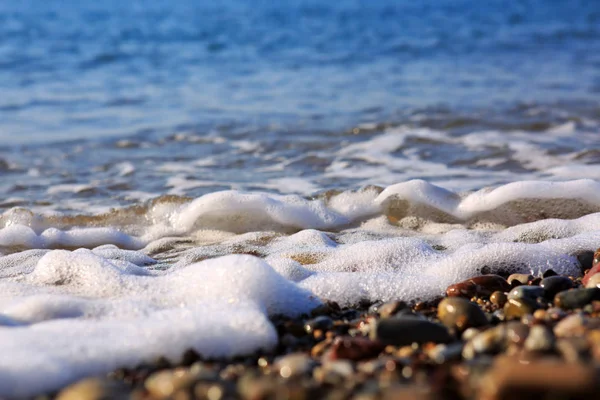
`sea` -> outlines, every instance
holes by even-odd
[[[0,396],[30,396],[51,392],[79,379],[164,356],[175,360],[190,347],[207,357],[225,358],[273,349],[278,337],[269,317],[302,315],[327,300],[346,306],[386,300],[424,301],[441,295],[449,284],[485,272],[580,273],[576,256],[600,246],[600,2],[590,1],[343,0],[337,1],[121,0],[0,0],[0,354]]]

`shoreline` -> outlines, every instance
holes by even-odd
[[[592,278],[600,267],[600,253],[585,252],[579,255],[583,278],[556,275],[551,269],[539,277],[523,274],[478,276],[449,287],[445,296],[434,301],[409,305],[401,301],[367,303],[346,309],[330,302],[299,318],[272,317],[280,342],[275,350],[230,360],[204,361],[193,351],[186,351],[180,363],[172,364],[165,359],[131,369],[119,369],[101,377],[85,379],[58,392],[57,399],[131,398],[136,399],[274,399],[345,398],[368,399],[500,399],[550,395],[568,398],[594,395],[600,388],[597,378],[600,374],[600,289],[595,287],[599,274]]]

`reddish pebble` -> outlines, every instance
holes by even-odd
[[[595,262],[592,267],[585,275],[582,279],[582,284],[585,286],[593,275],[600,273],[600,262]]]
[[[489,296],[491,294],[496,291],[500,291],[504,292],[509,291],[511,287],[505,279],[498,275],[489,274],[491,275],[484,275],[472,278],[449,286],[446,291],[447,296],[454,297],[458,296],[463,297],[470,298],[477,295]]]
[[[334,342],[327,355],[329,359],[334,360],[345,359],[353,361],[357,361],[376,357],[385,347],[382,343],[362,337],[339,337]]]

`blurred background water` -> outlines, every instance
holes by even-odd
[[[600,111],[600,1],[576,1],[370,1],[348,0],[335,2],[286,0],[276,2],[232,0],[210,1],[149,1],[1,0],[0,7],[0,167],[4,177],[0,189],[5,200],[1,207],[22,205],[82,210],[94,204],[119,205],[166,193],[194,196],[227,187],[308,194],[331,188],[390,183],[412,178],[423,178],[461,189],[531,177],[568,178],[600,160],[596,141]],[[70,199],[69,207],[56,201]],[[72,198],[83,197],[78,206]]]

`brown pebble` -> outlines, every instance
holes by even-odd
[[[56,398],[58,400],[97,400],[122,399],[124,400],[129,398],[129,391],[127,386],[117,381],[111,381],[100,378],[86,378],[61,390]]]
[[[523,364],[504,358],[497,361],[481,383],[479,398],[489,400],[507,400],[519,398],[541,398],[545,396],[552,396],[552,398],[572,398],[578,396],[591,396],[588,398],[594,398],[600,388],[600,371],[596,368],[590,366],[577,364],[566,364],[562,362],[532,362]]]
[[[475,277],[449,286],[446,291],[447,296],[452,297],[460,296],[461,297],[471,298],[477,295],[482,296],[488,296],[495,291],[502,291],[504,292],[510,290],[510,286],[505,279],[498,275],[489,274]]]
[[[198,381],[198,374],[191,372],[191,370],[186,368],[177,368],[172,370],[163,370],[155,373],[149,376],[144,383],[144,386],[150,394],[158,398],[165,398],[173,395],[177,390],[190,388]]]
[[[389,302],[385,303],[380,306],[379,305],[378,311],[381,318],[387,318],[392,316],[401,310],[407,308],[407,304],[405,302],[397,301],[392,301],[394,302]]]
[[[490,296],[490,301],[495,305],[499,307],[503,307],[507,300],[507,296],[504,292],[500,291],[494,291]]]
[[[362,337],[348,337],[339,337],[335,339],[330,349],[324,356],[331,360],[336,360],[345,359],[353,361],[357,361],[375,357],[386,347],[382,343]]]
[[[437,315],[441,322],[448,328],[461,332],[470,327],[478,327],[488,325],[488,321],[483,311],[474,303],[460,297],[449,297],[442,300],[438,306],[438,310]]]
[[[504,314],[507,320],[513,319],[517,319],[523,317],[524,315],[531,314],[535,311],[536,305],[531,301],[527,299],[509,299],[506,303],[504,307]]]
[[[515,273],[516,274],[512,274],[507,278],[507,282],[511,285],[513,284],[513,281],[516,281],[522,285],[527,285],[529,281],[533,279],[534,278],[533,276],[529,274]]]

